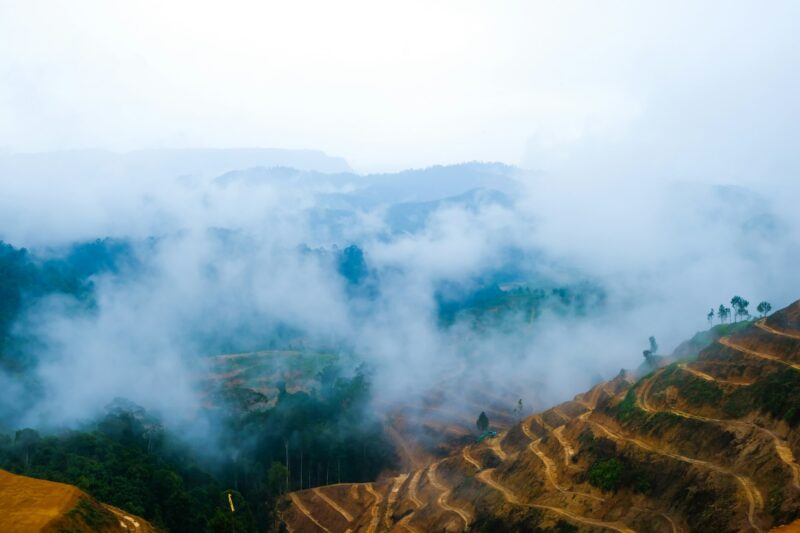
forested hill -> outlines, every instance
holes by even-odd
[[[30,362],[24,358],[32,356],[29,350],[23,357],[21,349],[12,343],[13,325],[27,310],[48,296],[61,295],[69,297],[85,306],[92,306],[93,290],[92,275],[108,272],[115,272],[134,261],[131,244],[126,241],[110,239],[97,240],[84,243],[77,243],[42,256],[35,255],[23,248],[17,248],[0,240],[0,367],[12,370],[26,368]]]

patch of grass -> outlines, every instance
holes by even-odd
[[[739,413],[745,410],[746,406],[752,407],[758,407],[760,411],[767,413],[777,419],[786,421],[790,426],[794,427],[800,424],[800,373],[793,369],[787,368],[772,373],[759,380],[752,385],[735,391],[729,398],[724,407],[727,412],[735,412]]]
[[[660,411],[655,413],[649,414],[644,422],[643,421],[642,427],[644,430],[649,431],[662,426],[685,422],[683,418],[673,413],[665,411]]]
[[[578,437],[578,441],[582,448],[586,447],[590,447],[594,444],[595,440],[593,433],[589,430],[584,430]]]
[[[474,522],[470,526],[468,531],[472,533],[492,533],[500,531],[512,531],[522,533],[537,533],[545,531],[538,527],[543,517],[543,513],[537,509],[527,508],[522,509],[518,508],[514,508],[509,514],[502,516],[498,516],[490,513],[484,510],[479,511]],[[577,530],[562,529],[557,525],[556,531],[562,532],[575,531]]]
[[[589,455],[594,461],[582,480],[607,491],[616,490],[627,487],[638,493],[646,493],[652,491],[654,474],[649,466],[640,464],[627,458],[619,452],[615,443],[611,440],[601,437],[594,437],[590,431],[585,431],[577,438],[581,444],[580,453]]]
[[[589,483],[594,486],[599,488],[604,491],[615,491],[620,488],[622,483],[623,471],[623,464],[615,458],[601,460],[596,462],[590,467],[589,474]]]
[[[678,347],[673,355],[683,360],[695,360],[698,353],[709,346],[721,337],[730,335],[744,329],[752,323],[751,321],[742,321],[737,323],[725,324],[719,324],[707,330],[701,331],[695,334],[690,340],[685,342]]]
[[[721,401],[724,395],[722,390],[716,384],[702,379],[693,378],[680,389],[681,395],[685,398],[688,403],[693,406],[710,405],[716,405]]]
[[[617,419],[624,422],[630,420],[636,415],[642,413],[641,409],[636,404],[636,399],[635,390],[638,385],[638,383],[629,389],[623,401],[617,406],[615,415]]]
[[[677,387],[681,395],[689,404],[694,406],[711,405],[717,405],[722,402],[724,395],[724,391],[716,384],[696,377],[692,375],[680,371],[677,364],[673,364],[663,370],[658,380],[654,385],[653,392],[659,392],[671,386]]]
[[[113,525],[115,522],[114,518],[108,513],[101,512],[96,506],[91,504],[88,500],[81,498],[75,507],[67,513],[68,517],[83,522],[94,530],[98,530]]]

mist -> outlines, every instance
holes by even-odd
[[[198,385],[207,356],[270,347],[330,350],[354,369],[362,362],[370,369],[376,410],[417,403],[436,390],[461,410],[472,391],[490,391],[510,403],[521,397],[530,410],[563,400],[624,369],[639,367],[648,336],[655,335],[665,353],[707,325],[706,313],[737,294],[780,307],[798,298],[800,247],[797,69],[796,3],[736,3],[647,7],[627,2],[579,8],[513,3],[499,13],[473,4],[413,4],[399,11],[353,3],[337,9],[313,3],[300,7],[236,5],[223,15],[209,5],[127,6],[112,14],[104,3],[84,2],[73,8],[10,1],[0,8],[0,53],[0,146],[0,239],[43,258],[58,257],[73,244],[111,237],[131,246],[120,268],[91,275],[95,306],[88,310],[58,294],[36,302],[14,323],[14,335],[36,339],[38,395],[11,394],[8,403],[22,424],[54,426],[91,418],[116,397],[129,398],[178,426],[199,420],[205,394]],[[494,286],[504,294],[516,288],[545,291],[550,299],[534,318],[513,310],[497,320],[461,313],[443,320],[443,310]],[[341,269],[349,246],[364,256],[352,280]],[[566,288],[582,297],[562,306],[552,294]]]
[[[374,403],[382,413],[395,406],[414,407],[432,393],[443,394],[454,411],[464,411],[466,396],[486,390],[511,404],[519,396],[530,409],[563,400],[626,368],[637,368],[648,336],[655,335],[666,352],[705,326],[705,312],[737,294],[781,306],[793,300],[800,288],[793,272],[799,258],[797,213],[781,211],[779,201],[746,188],[674,181],[581,183],[504,165],[475,163],[392,174],[364,175],[260,166],[240,169],[235,156],[217,177],[193,169],[191,160],[150,177],[140,176],[136,155],[105,155],[114,162],[106,179],[87,176],[80,165],[52,164],[53,155],[25,156],[37,168],[54,169],[57,180],[17,167],[20,176],[7,175],[2,184],[3,240],[46,257],[75,242],[106,236],[132,242],[131,258],[119,270],[92,276],[97,306],[87,313],[65,297],[51,296],[28,309],[15,331],[40,340],[36,373],[43,394],[20,405],[21,420],[32,425],[70,424],[96,415],[115,397],[125,397],[159,414],[176,427],[201,420],[204,391],[199,385],[207,355],[275,346],[338,351],[352,369],[364,361],[372,371]],[[588,294],[583,312],[547,308],[532,320],[513,312],[493,324],[456,314],[453,324],[441,324],[441,298],[463,295],[496,284],[534,288],[579,287]],[[363,252],[363,272],[351,280],[341,273],[339,254],[353,244]],[[51,197],[40,197],[50,183],[70,184]],[[162,159],[181,162],[183,154],[166,153]],[[74,153],[70,157],[80,162],[86,154]]]

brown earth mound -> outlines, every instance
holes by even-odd
[[[158,531],[145,520],[108,505],[101,504],[74,486],[12,474],[0,469],[0,530],[4,533],[55,532],[121,532],[128,531],[140,533],[149,533]]]

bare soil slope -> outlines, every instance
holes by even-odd
[[[12,474],[0,469],[0,531],[5,533],[56,532],[68,531],[73,533],[84,532],[125,532],[150,533],[158,531],[144,520],[113,507],[101,504],[74,486]]]
[[[695,356],[658,369],[640,378],[625,373],[569,401],[526,419],[481,444],[469,444],[446,457],[397,477],[370,484],[329,486],[294,493],[283,517],[291,531],[542,531],[575,528],[581,531],[658,532],[699,531],[767,531],[800,519],[800,301],[763,321],[756,322],[716,341]]]

